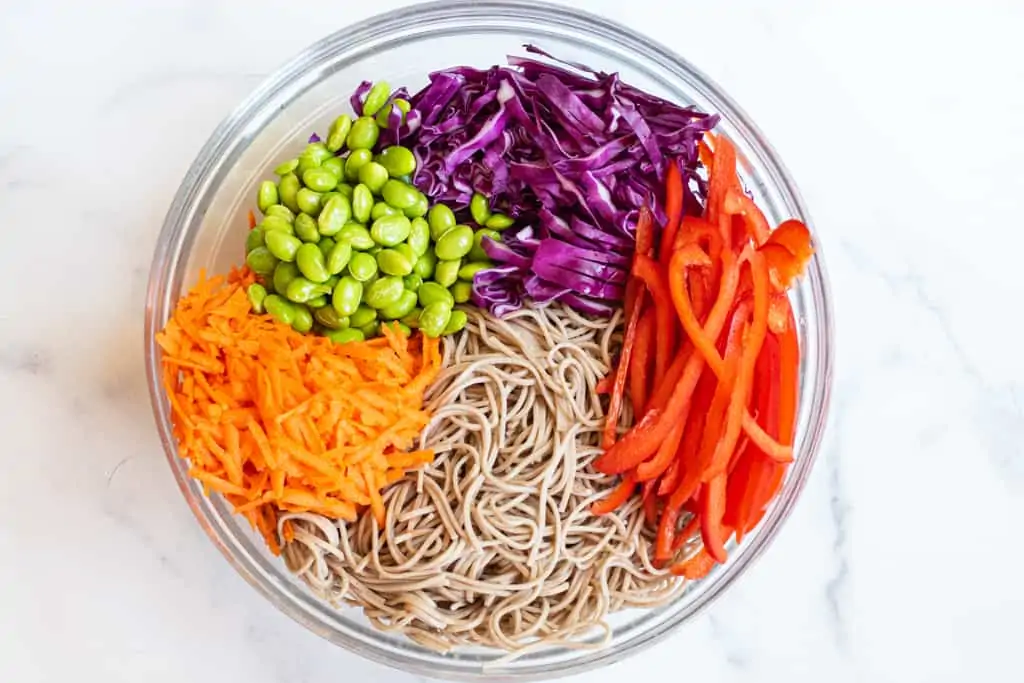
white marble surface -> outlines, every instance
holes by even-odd
[[[723,85],[762,127],[793,171],[816,218],[831,272],[838,319],[838,368],[831,435],[803,499],[772,550],[709,612],[648,653],[589,676],[586,680],[817,681],[1020,681],[1018,641],[1024,630],[1024,358],[1019,301],[1024,297],[1024,165],[1024,7],[1017,0],[950,2],[786,0],[732,3],[593,0],[573,3],[613,17],[674,46]],[[164,213],[183,173],[214,125],[274,67],[320,35],[368,15],[370,2],[42,0],[0,4],[0,373],[0,681],[217,682],[414,681],[321,642],[262,601],[229,567],[199,529],[175,487],[155,435],[142,371],[142,305],[151,252]]]

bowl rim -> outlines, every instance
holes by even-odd
[[[285,596],[280,581],[268,575],[247,555],[239,556],[226,541],[190,489],[191,483],[178,463],[177,446],[169,425],[167,399],[163,392],[160,352],[154,336],[166,320],[172,293],[181,287],[179,261],[188,255],[196,235],[190,228],[195,216],[206,211],[202,201],[209,187],[216,185],[226,172],[224,160],[246,145],[276,113],[271,103],[293,99],[317,83],[308,66],[328,56],[358,49],[382,34],[461,19],[537,21],[606,41],[625,53],[642,54],[644,63],[653,62],[713,104],[722,121],[740,133],[791,214],[804,220],[814,233],[812,221],[796,184],[760,130],[720,87],[689,62],[662,45],[618,23],[581,10],[536,0],[440,0],[406,6],[345,27],[310,45],[271,74],[216,127],[187,172],[166,215],[154,253],[146,299],[144,335],[147,377],[153,413],[165,454],[180,489],[200,525],[236,571],[263,596],[292,619],[331,642],[377,662],[412,673],[453,679],[528,680],[582,673],[650,647],[708,607],[752,565],[773,541],[797,501],[819,452],[827,426],[834,367],[834,316],[820,240],[808,271],[816,335],[813,346],[816,382],[810,387],[801,386],[800,424],[806,428],[797,460],[786,475],[786,485],[764,518],[755,540],[743,546],[725,566],[718,568],[713,590],[702,590],[686,609],[625,642],[622,647],[592,651],[577,659],[527,671],[468,670],[462,667],[428,664],[369,645],[347,634],[326,630],[300,605]]]

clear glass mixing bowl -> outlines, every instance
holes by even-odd
[[[496,663],[503,653],[478,648],[441,656],[399,636],[374,630],[356,608],[336,609],[312,596],[219,497],[208,498],[187,473],[187,464],[178,458],[169,420],[169,406],[160,382],[160,353],[153,336],[164,325],[179,295],[194,283],[200,269],[220,273],[243,261],[243,234],[255,184],[280,162],[300,151],[311,131],[325,131],[330,120],[347,106],[347,98],[361,79],[380,79],[418,89],[430,71],[462,63],[482,67],[504,62],[507,54],[522,54],[523,43],[534,43],[563,58],[621,74],[624,80],[666,98],[722,115],[720,129],[730,136],[745,159],[742,178],[772,223],[794,216],[811,222],[793,181],[758,129],[718,87],[678,55],[618,24],[574,10],[527,1],[424,4],[382,15],[338,32],[314,44],[263,83],[215,131],[187,173],[166,218],[153,261],[147,299],[145,341],[148,381],[157,424],[171,469],[196,518],[235,569],[279,609],[320,636],[371,659],[415,673],[454,679],[538,679],[585,671],[636,652],[660,640],[719,597],[769,545],[797,500],[820,446],[826,420],[832,373],[833,322],[821,246],[793,297],[802,347],[801,392],[795,461],[782,492],[758,529],[731,553],[731,559],[666,607],[649,611],[635,610],[612,615],[612,644],[600,650],[539,649],[508,664]]]

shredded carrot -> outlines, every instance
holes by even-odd
[[[279,553],[278,518],[280,511],[319,513],[336,519],[354,520],[361,509],[370,508],[378,524],[384,525],[385,511],[381,490],[411,470],[433,461],[432,450],[410,450],[430,417],[423,409],[423,394],[441,367],[438,340],[419,336],[409,339],[385,326],[382,339],[338,345],[323,337],[301,334],[265,315],[253,315],[245,290],[254,277],[245,269],[232,271],[229,277],[201,278],[189,294],[180,299],[170,320],[157,339],[163,351],[164,380],[181,457],[190,460],[190,474],[208,490],[220,493],[263,535],[272,552]],[[285,523],[280,534],[287,541],[294,531]]]

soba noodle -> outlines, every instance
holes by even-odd
[[[427,398],[433,419],[422,435],[423,446],[436,449],[436,462],[386,490],[387,527],[380,531],[369,513],[350,526],[310,514],[284,514],[280,521],[293,524],[294,539],[283,551],[289,565],[323,598],[360,605],[376,628],[403,633],[426,647],[443,651],[459,645],[485,645],[519,653],[538,644],[596,648],[608,634],[606,614],[627,607],[654,607],[674,598],[683,584],[654,566],[651,539],[644,527],[640,500],[633,499],[614,514],[595,517],[588,508],[612,489],[616,479],[595,472],[588,465],[597,456],[604,411],[594,386],[610,369],[618,321],[591,321],[562,306],[522,311],[501,320],[471,309],[466,331],[446,341],[444,367]]]

